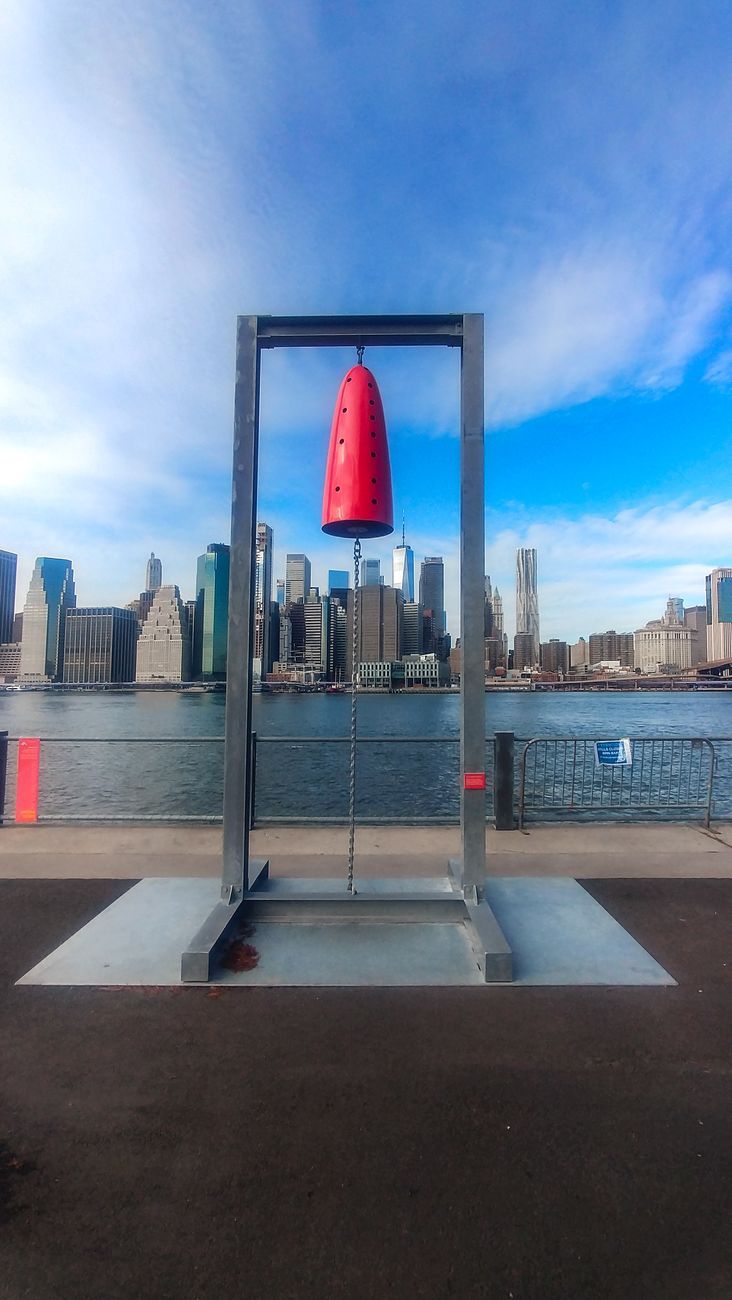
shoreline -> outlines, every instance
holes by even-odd
[[[645,677],[634,679],[593,679],[588,681],[556,682],[524,682],[516,681],[485,684],[485,694],[558,694],[611,693],[675,693],[732,691],[732,678],[693,680],[686,679]],[[128,684],[116,683],[73,684],[59,683],[37,684],[0,684],[0,696],[33,693],[64,695],[123,695],[139,693],[203,694],[226,693],[226,683],[132,683]],[[336,687],[331,683],[307,684],[288,683],[254,687],[254,694],[280,695],[285,694],[311,695],[317,694],[350,695],[350,686]],[[460,695],[460,685],[431,687],[417,686],[395,688],[377,687],[359,687],[359,696],[420,695]]]

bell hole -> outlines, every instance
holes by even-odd
[[[340,492],[340,487],[338,486],[336,486],[335,490],[336,492]]]
[[[375,451],[372,451],[371,454],[371,458],[376,458],[376,454]]]
[[[375,477],[372,477],[371,482],[375,485],[377,481]]]
[[[375,421],[375,416],[374,414],[370,414],[370,419]]]
[[[342,413],[346,413],[347,411],[347,407],[343,407],[345,408],[342,408]]]
[[[377,504],[377,500],[376,498],[372,498],[371,500],[371,504],[375,505]]]
[[[369,399],[369,404],[373,406],[375,404],[374,399]]]
[[[344,443],[344,438],[340,438],[339,441],[339,445],[343,445]]]
[[[352,381],[352,377],[350,376],[348,376],[346,382],[350,382]]]
[[[368,387],[371,388],[373,388],[373,384],[369,381],[368,383]]]

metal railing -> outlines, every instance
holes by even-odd
[[[527,813],[568,813],[575,816],[584,812],[617,814],[627,811],[654,813],[670,811],[689,814],[701,813],[704,826],[710,825],[716,757],[711,739],[699,737],[631,737],[632,764],[625,766],[597,766],[594,740],[571,737],[532,738],[525,746],[520,758],[518,826],[523,827]]]
[[[486,738],[485,767],[487,781],[486,820],[506,831],[531,819],[630,820],[643,814],[669,819],[699,815],[707,826],[712,816],[732,817],[732,738],[638,737],[633,740],[633,765],[627,768],[595,768],[593,738],[564,737],[518,738],[510,731]],[[220,823],[222,819],[223,736],[111,737],[55,737],[42,737],[38,822],[145,823]],[[459,736],[379,736],[360,736],[358,744],[358,820],[363,824],[455,824],[459,821],[460,773]],[[348,736],[264,736],[252,735],[252,825],[343,824],[347,821]],[[12,820],[18,745],[0,733],[0,768],[6,755],[8,781],[4,820]],[[0,780],[0,825],[3,812],[3,792]]]
[[[38,822],[132,823],[139,822],[219,824],[222,819],[223,763],[223,736],[142,737],[42,737]],[[459,736],[361,736],[359,740],[359,819],[362,823],[439,824],[459,821]],[[252,825],[317,823],[342,824],[347,821],[348,736],[264,736],[252,733]],[[401,797],[390,778],[392,771],[416,773],[420,784],[419,799]],[[446,746],[446,761],[415,762],[414,747],[418,752],[428,746]],[[413,751],[407,762],[384,764],[382,747],[401,746]],[[8,752],[8,792],[12,790],[16,772],[17,744],[11,743]],[[135,746],[135,763],[104,754],[108,745],[118,754],[127,746]],[[200,746],[215,745],[215,757],[203,760]],[[173,757],[160,761],[162,747],[173,747]],[[488,762],[494,745],[488,744]]]

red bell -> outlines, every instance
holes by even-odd
[[[393,533],[393,508],[390,463],[384,414],[380,393],[372,371],[358,363],[348,371],[341,384],[333,416],[323,496],[322,527],[324,532],[335,536],[370,539]]]

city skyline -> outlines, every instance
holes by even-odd
[[[639,621],[622,627],[622,633],[634,633],[655,621],[655,609],[663,598],[667,602],[667,614],[673,607],[700,608],[712,600],[715,611],[721,606],[725,619],[731,607],[732,596],[727,594],[732,584],[732,568],[715,563],[705,573],[701,592],[693,593],[691,598],[670,593],[656,593],[656,606],[645,608]],[[353,582],[353,565],[337,570],[329,569],[323,580],[317,582],[309,556],[302,551],[284,555],[283,575],[287,575],[289,566],[291,577],[295,576],[297,592],[295,599],[306,598],[310,590],[317,590],[320,597],[328,596],[332,578],[347,577],[350,586]],[[277,603],[280,588],[284,599],[287,585],[287,576],[278,577],[273,556],[277,555],[272,528],[264,521],[257,523],[257,557],[255,575],[257,591],[261,582],[271,590],[271,603]],[[174,584],[180,591],[182,600],[191,606],[201,601],[204,582],[201,576],[207,563],[213,560],[217,552],[222,552],[228,574],[228,544],[210,543],[204,555],[199,554],[196,559],[195,596],[188,597],[185,583]],[[497,630],[506,634],[508,642],[511,646],[518,631],[518,618],[507,624],[504,603],[499,587],[486,570],[486,595],[492,604],[493,618],[497,620]],[[518,576],[521,566],[521,555],[529,555],[535,589],[533,593],[542,627],[544,619],[543,581],[537,582],[537,552],[531,556],[527,547],[517,547],[514,557],[514,588],[518,607]],[[567,645],[602,634],[610,627],[611,619],[600,619],[591,629],[586,617],[582,630],[575,634],[562,630],[559,636],[554,632],[539,635],[539,644],[547,644],[553,640],[566,641]],[[94,604],[91,600],[75,601],[82,609],[114,608],[121,609],[140,605],[139,597],[114,601],[107,594],[106,598]],[[422,588],[425,572],[438,565],[441,573],[446,606],[448,591],[442,557],[424,556],[419,566],[419,580],[415,585]],[[31,570],[31,576],[38,573],[38,565],[42,562],[65,566],[70,563],[73,576],[72,584],[78,592],[77,566],[74,561],[46,556],[35,557]],[[22,615],[31,587],[30,581],[24,596],[18,581],[15,597],[15,615]],[[715,575],[719,575],[724,587],[724,595],[710,594],[709,578],[716,582]],[[0,556],[6,557],[6,565],[17,558],[13,552],[0,549]],[[459,636],[451,630],[448,619],[447,631],[454,645]],[[156,561],[155,574],[162,571],[162,559],[154,557]],[[381,585],[391,586],[383,574],[379,574]],[[145,580],[150,577],[150,560],[146,563]],[[150,589],[141,591],[140,596],[152,596]],[[149,601],[141,613],[143,622],[149,605]],[[546,622],[561,621],[561,615],[556,621],[549,617]],[[651,615],[650,620],[644,616],[648,611]],[[224,584],[228,591],[228,576]],[[417,590],[415,599],[421,594]]]
[[[519,544],[541,554],[542,635],[575,637],[590,627],[640,625],[669,591],[694,604],[707,572],[732,558],[732,230],[726,132],[709,129],[732,109],[732,12],[714,0],[703,24],[689,8],[660,4],[527,12],[468,0],[455,11],[425,0],[417,32],[408,12],[376,0],[366,32],[335,5],[321,11],[285,2],[279,9],[169,7],[154,1],[98,23],[86,11],[72,24],[60,10],[50,21],[35,5],[11,5],[4,17],[0,85],[3,204],[0,231],[6,291],[0,327],[0,513],[7,529],[0,545],[21,555],[17,586],[25,591],[36,555],[73,556],[90,607],[125,601],[140,590],[139,557],[156,549],[168,578],[186,581],[196,560],[189,539],[228,536],[235,322],[237,312],[312,313],[474,310],[486,313],[487,570],[505,596],[507,633],[513,634],[513,557]],[[443,555],[449,629],[457,636],[458,360],[447,349],[368,350],[384,401],[393,469],[395,518],[406,514],[414,553]],[[338,383],[354,357],[339,349],[263,357],[259,515],[275,530],[277,577],[287,551],[307,551],[322,588],[327,570],[350,562],[349,549],[320,536],[319,521],[329,423]],[[390,574],[390,541],[370,552]],[[371,67],[380,67],[380,95],[372,95]]]

